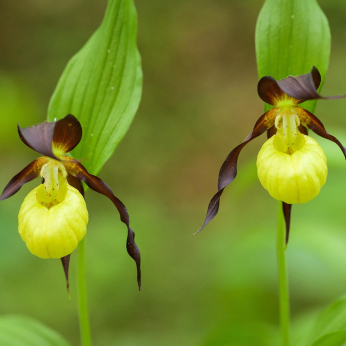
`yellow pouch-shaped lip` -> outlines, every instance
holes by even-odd
[[[289,204],[305,203],[315,198],[326,181],[327,175],[327,161],[324,153],[322,149],[314,139],[308,136],[304,136],[305,142],[304,146],[300,149],[290,154],[285,153],[278,150],[274,147],[273,142],[275,135],[265,142],[260,151],[257,158],[257,167],[259,179],[262,185],[269,193],[274,198]]]
[[[86,233],[86,228],[88,221],[88,213],[84,199],[77,189],[68,184],[66,197],[63,201],[49,208],[41,204],[37,199],[37,191],[42,187],[39,186],[30,192],[24,200],[19,213],[19,232],[31,253],[41,258],[61,258],[73,252]]]

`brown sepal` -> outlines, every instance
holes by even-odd
[[[73,115],[69,114],[64,118],[55,122],[44,122],[30,127],[22,128],[18,124],[18,132],[21,139],[28,147],[45,156],[57,159],[53,152],[53,145],[64,153],[71,151],[79,142],[82,136],[82,131],[80,123]]]
[[[4,189],[1,196],[0,195],[0,200],[4,200],[10,197],[20,190],[23,185],[38,177],[40,174],[41,169],[44,164],[48,162],[48,157],[40,157],[32,162],[27,166],[23,170],[13,177]]]
[[[244,146],[255,138],[262,134],[273,126],[275,118],[279,111],[277,108],[273,108],[261,116],[256,123],[252,131],[244,141],[244,142],[239,145],[233,149],[224,162],[222,166],[219,174],[218,185],[218,192],[214,195],[209,204],[206,217],[204,222],[202,226],[195,234],[199,233],[217,214],[219,209],[219,205],[221,196],[224,190],[235,178],[237,174],[237,161],[240,153]]]
[[[285,221],[286,235],[285,239],[286,245],[287,246],[289,239],[290,226],[291,212],[292,205],[284,202],[282,202],[283,212]]]
[[[56,125],[54,130],[53,143],[54,147],[60,150],[64,153],[67,153],[71,151],[78,145],[82,138],[82,128],[80,123],[75,116],[69,114],[62,119],[56,122]]]
[[[285,94],[291,97],[296,105],[297,104],[310,100],[321,99],[337,99],[346,97],[346,95],[324,97],[318,94],[317,91],[321,82],[321,76],[317,68],[313,67],[309,73],[297,76],[292,76],[276,81],[274,78],[266,76],[261,79],[258,84],[258,94],[263,101],[272,105],[276,105],[278,101],[284,98]]]
[[[293,107],[293,111],[298,115],[302,124],[310,129],[318,135],[331,141],[337,144],[342,151],[346,159],[346,149],[337,138],[331,135],[326,131],[322,122],[314,115],[308,111],[300,107]]]
[[[61,260],[65,276],[66,281],[66,285],[68,296],[70,297],[69,279],[69,268],[70,256],[72,255],[68,255],[66,256],[61,258]]]
[[[129,215],[127,210],[124,204],[115,196],[110,188],[106,183],[96,176],[88,173],[86,169],[81,163],[77,162],[71,160],[70,162],[66,161],[65,160],[64,164],[67,170],[70,174],[83,181],[87,184],[89,188],[104,195],[110,199],[116,207],[120,215],[121,221],[127,225],[128,231],[127,242],[126,246],[128,254],[132,257],[136,264],[137,270],[137,279],[139,290],[141,290],[141,273],[140,264],[141,260],[140,255],[140,251],[138,247],[135,242],[135,233],[131,228],[129,224]]]
[[[280,99],[284,98],[285,94],[284,93],[280,88],[276,80],[272,77],[268,76],[264,76],[259,80],[257,88],[258,94],[261,99],[265,102],[271,105],[276,105],[277,103]]]
[[[54,133],[55,122],[45,122],[30,127],[22,128],[18,125],[18,131],[20,138],[28,147],[45,156],[56,159],[55,155],[53,154],[52,147],[52,141]]]
[[[288,76],[287,78],[283,79],[277,81],[278,85],[283,92],[299,101],[297,103],[305,102],[303,101],[323,98],[316,92],[321,82],[321,76],[317,68],[313,67],[309,73],[296,76]]]

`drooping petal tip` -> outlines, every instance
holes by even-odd
[[[217,214],[219,209],[220,199],[222,195],[224,190],[235,178],[237,174],[237,163],[239,155],[244,146],[254,139],[270,129],[274,125],[275,118],[279,111],[277,108],[273,108],[261,116],[257,121],[252,131],[242,143],[232,150],[224,162],[220,170],[218,182],[218,192],[214,195],[209,204],[206,215],[205,220],[202,226],[194,235],[198,234]]]
[[[127,226],[128,232],[127,241],[126,245],[127,251],[131,258],[135,261],[137,269],[137,279],[139,290],[141,290],[141,278],[140,257],[140,253],[139,249],[134,240],[135,236],[134,232],[130,226],[129,214],[124,204],[115,196],[113,192],[107,184],[101,179],[89,173],[84,166],[80,163],[66,157],[64,164],[69,174],[80,180],[84,181],[88,187],[95,191],[104,195],[110,199],[117,209],[119,213],[121,221]]]
[[[137,280],[139,291],[141,291],[141,270],[140,266],[141,260],[140,251],[138,247],[135,242],[135,234],[133,230],[129,227],[128,230],[127,244],[126,245],[127,251],[131,258],[135,261],[137,270]]]

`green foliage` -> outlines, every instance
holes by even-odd
[[[70,113],[76,116],[80,121],[83,127],[83,139],[74,151],[73,156],[79,159],[86,159],[85,165],[91,173],[97,174],[112,154],[130,126],[140,101],[142,84],[142,75],[140,57],[136,46],[137,18],[135,8],[132,0],[109,0],[107,10],[102,24],[80,51],[71,59],[61,77],[49,105],[48,121],[61,118]]]
[[[0,345],[3,346],[69,346],[69,344],[56,332],[34,319],[22,316],[4,316],[0,318]]]
[[[322,77],[322,85],[328,68],[331,45],[331,38],[328,20],[320,8],[316,0],[289,0],[285,1],[273,0],[267,0],[264,5],[258,18],[256,29],[256,50],[259,78],[268,75],[278,79],[286,78],[289,75],[297,75],[309,72],[314,65],[318,68]],[[303,107],[313,112],[316,105],[316,101],[309,101],[303,104]],[[269,105],[265,105],[267,111],[270,107]]]
[[[346,296],[345,296],[338,300],[333,303],[323,311],[317,320],[314,326],[311,336],[310,340],[315,340],[319,337],[323,335],[328,335],[333,332],[338,332],[342,330],[346,330]],[[346,342],[346,334],[345,336],[344,342]],[[315,345],[320,345],[319,343]],[[339,345],[338,343],[334,345]]]
[[[346,340],[346,330],[341,330],[341,331],[329,333],[330,334],[325,335],[312,344],[312,346],[342,346],[345,344]]]

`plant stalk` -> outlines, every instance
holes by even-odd
[[[289,296],[288,280],[285,253],[286,248],[285,235],[285,228],[283,212],[282,207],[282,202],[278,202],[277,219],[277,259],[278,267],[279,289],[280,320],[282,341],[282,346],[290,346],[289,335],[290,324],[289,321],[290,317]]]
[[[91,340],[90,327],[88,310],[87,303],[86,285],[85,264],[85,237],[80,242],[78,248],[78,296],[79,318],[80,325],[81,345],[84,346],[92,346]]]

